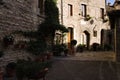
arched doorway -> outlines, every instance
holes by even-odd
[[[90,44],[90,35],[88,31],[84,31],[84,32],[86,36],[86,46],[87,50],[89,50]]]

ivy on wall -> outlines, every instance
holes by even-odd
[[[51,47],[51,49],[54,43],[55,31],[58,30],[62,32],[62,33],[67,32],[68,32],[67,28],[64,26],[60,24],[59,19],[59,13],[58,9],[56,5],[57,0],[46,0],[45,3],[45,13],[46,17],[44,22],[43,23],[39,25],[39,27],[38,31],[41,36],[42,34],[42,40],[44,37],[45,42],[46,40],[47,45],[51,45],[48,47]]]
[[[44,22],[43,23],[39,25],[39,31],[43,33],[47,36],[49,35],[50,37],[50,35],[54,37],[56,29],[57,30],[59,30],[63,32],[67,32],[68,30],[64,27],[66,26],[61,25],[59,21],[59,13],[58,9],[56,5],[56,1],[58,0],[46,0],[45,3],[45,13],[46,17]]]
[[[38,30],[36,36],[36,41],[31,41],[29,45],[29,49],[28,50],[37,55],[41,54],[39,53],[44,53],[46,51],[51,51],[53,46],[54,39],[55,33],[56,30],[60,30],[63,34],[63,32],[67,32],[68,31],[65,26],[61,25],[59,21],[59,13],[58,9],[56,5],[56,1],[58,0],[46,0],[45,3],[45,17],[46,15],[45,20],[42,24],[39,25]]]

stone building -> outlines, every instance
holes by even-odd
[[[22,59],[28,56],[29,56],[24,50],[26,42],[27,41],[30,39],[23,36],[23,35],[18,32],[29,31],[36,31],[39,24],[43,21],[44,21],[45,16],[44,11],[44,1],[46,0],[0,0],[0,51],[3,51],[6,55],[1,58],[0,59],[1,60],[0,63],[1,66],[9,62],[9,61],[13,61],[19,58],[23,58]],[[10,46],[5,47],[6,45],[5,44],[6,44]],[[25,56],[23,55],[27,55],[27,56]],[[7,42],[6,40],[7,38]],[[11,43],[12,41],[12,45]],[[6,43],[4,44],[2,43]],[[22,48],[24,49],[21,49]]]
[[[106,0],[93,0],[95,1],[91,0],[58,0],[57,5],[59,9],[59,13],[60,19],[61,24],[65,25],[69,30],[69,32],[65,38],[64,37],[64,42],[71,43],[69,42],[73,39],[77,40],[77,44],[85,44],[88,49],[90,48],[90,45],[94,44],[92,43],[97,43],[102,45],[106,43],[107,42],[111,43],[110,41],[106,41],[108,40],[108,35],[106,34],[110,32],[108,30],[110,29],[108,16],[106,14]]]
[[[116,54],[116,60],[119,61],[120,61],[120,0],[115,0],[115,4],[114,2],[113,6],[108,6],[107,10],[110,20],[110,22],[111,30],[113,34],[112,38],[111,38],[114,42],[113,47],[114,45],[114,50]]]

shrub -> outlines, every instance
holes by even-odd
[[[56,44],[55,46],[54,44],[53,50],[54,54],[53,52],[54,56],[61,56],[61,52],[63,52],[67,49],[65,44]]]
[[[6,73],[5,72],[4,77],[15,77],[16,71],[16,63],[12,62],[8,63],[5,69]]]
[[[17,63],[16,72],[17,78],[21,80],[26,77],[26,78],[30,78],[28,79],[33,78],[34,78],[40,76],[38,74],[43,71],[44,71],[44,69],[49,67],[48,64],[49,66],[49,62],[39,62],[31,61],[19,60]],[[43,75],[42,73],[41,75]],[[37,76],[37,75],[38,75],[39,76]]]
[[[3,38],[4,46],[7,47],[8,45],[12,45],[14,41],[14,37],[12,35],[8,35]]]
[[[83,44],[79,44],[76,49],[76,52],[83,52],[85,48],[85,45]]]
[[[77,44],[77,40],[71,40],[71,45],[74,46]]]
[[[38,40],[36,41],[31,41],[28,43],[28,47],[27,50],[33,54],[36,55],[42,55],[42,52],[43,54],[46,50],[46,42],[43,40]]]
[[[93,43],[92,45],[92,49],[93,51],[97,51],[99,47],[99,44],[97,43]]]

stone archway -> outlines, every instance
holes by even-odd
[[[89,50],[90,44],[90,33],[88,31],[84,31],[84,32],[86,36],[86,46],[87,50]]]

